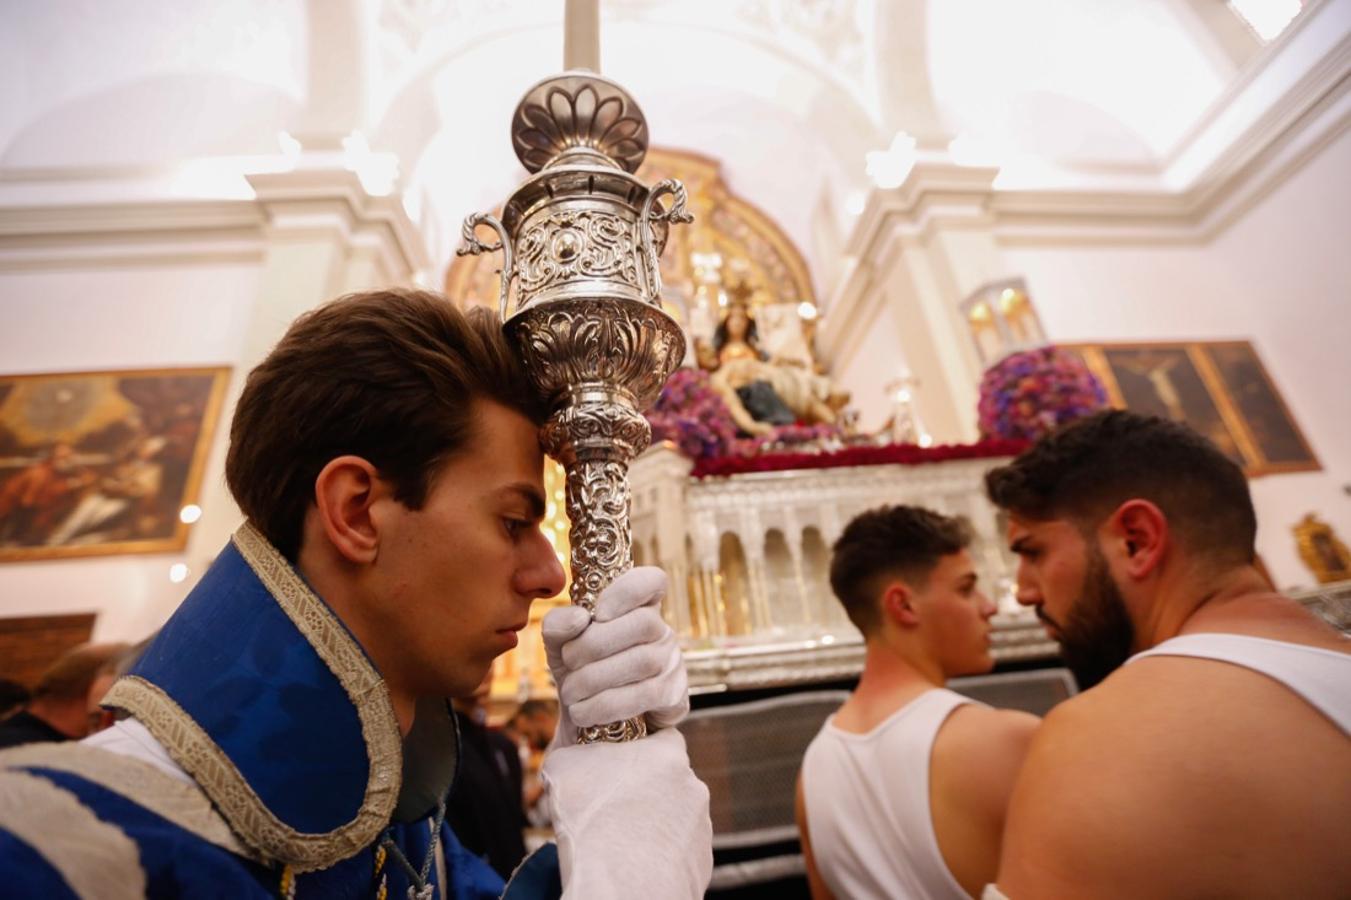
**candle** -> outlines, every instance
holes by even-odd
[[[596,72],[600,71],[599,28],[599,0],[565,0],[564,45],[564,70],[582,69]]]

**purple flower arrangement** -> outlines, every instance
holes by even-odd
[[[673,442],[687,455],[695,459],[723,456],[737,439],[738,432],[723,401],[710,385],[707,372],[692,368],[680,368],[670,376],[656,402],[646,414],[652,428],[654,443],[665,440]]]
[[[1107,407],[1107,396],[1104,388],[1078,355],[1053,346],[1046,347],[1011,354],[987,370],[981,381],[978,411],[980,432],[983,438],[1035,440],[1061,425]]]
[[[793,424],[775,427],[769,435],[753,437],[741,436],[724,402],[709,383],[709,374],[699,369],[679,368],[668,380],[655,404],[646,414],[652,428],[654,442],[666,440],[674,443],[687,455],[696,460],[740,456],[754,456],[772,449],[808,445],[825,445],[840,438],[839,429],[834,426]]]

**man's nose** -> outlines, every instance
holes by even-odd
[[[1025,606],[1033,606],[1041,602],[1040,592],[1024,565],[1020,564],[1017,575],[1015,597],[1019,604]]]
[[[518,573],[517,592],[535,598],[546,598],[555,596],[563,590],[566,582],[566,576],[560,561],[551,544],[541,531],[535,531],[531,549],[532,558],[527,567]]]

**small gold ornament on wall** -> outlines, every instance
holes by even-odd
[[[1300,556],[1321,584],[1351,579],[1351,551],[1337,536],[1330,525],[1318,519],[1313,513],[1308,513],[1293,528]]]

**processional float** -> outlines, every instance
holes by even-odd
[[[651,429],[643,414],[685,355],[685,338],[679,325],[661,308],[659,262],[671,224],[690,222],[683,185],[671,178],[648,187],[634,176],[646,153],[649,139],[645,117],[631,96],[616,83],[598,74],[598,0],[569,0],[563,72],[530,87],[515,109],[510,128],[516,156],[532,175],[506,201],[500,218],[479,212],[465,219],[461,255],[502,251],[499,303],[506,333],[520,353],[531,382],[551,412],[540,434],[545,451],[564,466],[571,549],[572,601],[591,611],[600,592],[631,565],[629,462],[650,445]],[[643,718],[580,729],[580,742],[635,740],[647,732]],[[480,225],[496,231],[497,241],[485,242],[479,238]],[[513,280],[516,308],[507,315]]]

